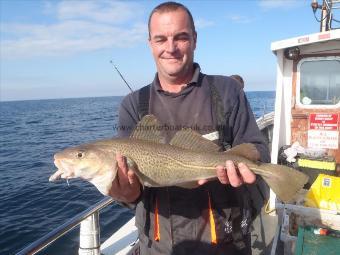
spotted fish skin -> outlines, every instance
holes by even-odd
[[[255,174],[260,175],[283,202],[290,202],[309,179],[306,175],[292,168],[285,166],[258,162],[259,154],[254,144],[247,143],[239,145],[226,152],[220,152],[215,144],[203,138],[192,130],[179,131],[168,145],[161,141],[164,140],[155,127],[151,134],[150,129],[145,128],[148,132],[134,132],[130,138],[115,138],[103,140],[66,149],[55,154],[54,163],[58,169],[50,178],[50,182],[60,178],[82,178],[94,184],[103,195],[108,195],[112,185],[112,181],[116,178],[117,170],[116,154],[119,153],[125,156],[130,167],[137,175],[142,185],[154,187],[179,186],[187,188],[196,186],[198,180],[216,178],[216,166],[224,165],[227,160],[233,161],[236,165],[241,162],[245,163]],[[143,126],[158,121],[152,116],[142,122]]]

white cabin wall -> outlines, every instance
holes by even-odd
[[[275,110],[274,125],[273,136],[272,149],[271,162],[275,164],[277,163],[278,153],[280,148],[284,145],[290,144],[291,138],[291,133],[290,124],[291,120],[292,94],[292,84],[293,62],[292,60],[288,60],[284,57],[283,50],[280,50],[276,52],[277,54],[277,74],[276,91]]]
[[[279,145],[281,142],[280,131],[281,133],[280,127],[280,123],[285,120],[283,118],[284,115],[282,111],[283,107],[283,81],[283,51],[279,49],[276,53],[277,57],[277,73],[276,88],[275,109],[273,135],[271,154],[271,163],[277,164]],[[276,201],[276,194],[270,189],[269,201],[268,210],[271,211],[275,209]]]
[[[337,41],[332,41],[322,42],[318,44],[314,44],[302,46],[298,47],[300,48],[300,54],[311,54],[320,53],[335,54],[339,53],[340,49],[340,40],[335,40]]]
[[[284,88],[283,87],[284,95],[284,106],[283,104],[284,112],[285,116],[283,124],[280,125],[284,127],[284,129],[281,133],[280,135],[282,136],[281,143],[279,143],[279,148],[283,146],[284,145],[290,145],[291,143],[291,126],[292,116],[291,112],[292,106],[293,105],[295,101],[295,97],[292,97],[293,83],[293,61],[288,59],[284,58],[284,63],[283,80],[284,80],[283,84]]]
[[[285,120],[283,119],[283,113],[282,109],[283,109],[283,75],[283,52],[284,51],[280,50],[276,52],[277,58],[277,73],[276,88],[275,109],[274,123],[273,134],[272,149],[271,158],[271,162],[275,164],[277,163],[278,154],[279,148],[279,143],[280,145],[282,139],[280,136],[280,131],[281,133],[280,127],[280,123]]]
[[[277,58],[277,73],[276,90],[275,109],[274,124],[273,135],[272,148],[271,159],[271,163],[277,164],[278,156],[279,149],[284,145],[290,144],[291,132],[290,126],[291,118],[292,94],[292,83],[293,61],[287,60],[284,56],[283,50],[279,50],[276,52]],[[269,210],[275,209],[276,197],[274,192],[270,190],[269,206]]]

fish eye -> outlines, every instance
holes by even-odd
[[[77,153],[77,158],[83,158],[84,156],[84,152],[80,151]]]

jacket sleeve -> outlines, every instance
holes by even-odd
[[[268,147],[265,142],[264,138],[257,125],[255,118],[243,89],[240,89],[238,94],[235,99],[231,112],[229,120],[229,125],[232,129],[233,137],[232,146],[244,143],[254,143],[260,153],[262,162],[270,162],[270,157]]]

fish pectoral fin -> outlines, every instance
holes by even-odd
[[[134,166],[130,168],[138,178],[140,183],[144,186],[149,187],[159,187],[163,186],[161,185],[151,178],[145,175],[138,169],[137,165]]]
[[[255,145],[250,143],[245,143],[236,146],[225,152],[227,154],[231,154],[241,156],[250,160],[254,162],[259,161],[260,159],[260,154]]]
[[[170,141],[170,145],[173,145],[181,148],[198,151],[207,152],[218,152],[220,148],[219,147],[218,145],[203,137],[198,133],[194,131],[191,129],[183,129],[179,131],[178,131]]]
[[[134,162],[130,157],[126,157],[126,161],[128,168],[129,169],[134,170],[132,171],[136,172],[138,171],[138,167],[136,163],[135,164],[135,160]]]
[[[196,187],[200,186],[197,181],[191,181],[193,182],[188,182],[176,184],[175,186],[188,189],[198,188]]]
[[[177,183],[173,185],[175,186],[184,188],[189,189],[197,188],[198,187],[202,185],[198,183],[199,180],[195,180],[193,181],[189,181],[181,183]],[[211,176],[213,177],[204,178],[207,181],[212,181],[217,179],[217,177],[215,176]],[[203,180],[203,178],[201,179]]]
[[[162,128],[160,123],[154,115],[145,115],[137,125],[130,137],[131,138],[150,141],[157,143],[165,143],[165,138],[162,134],[161,132]]]

